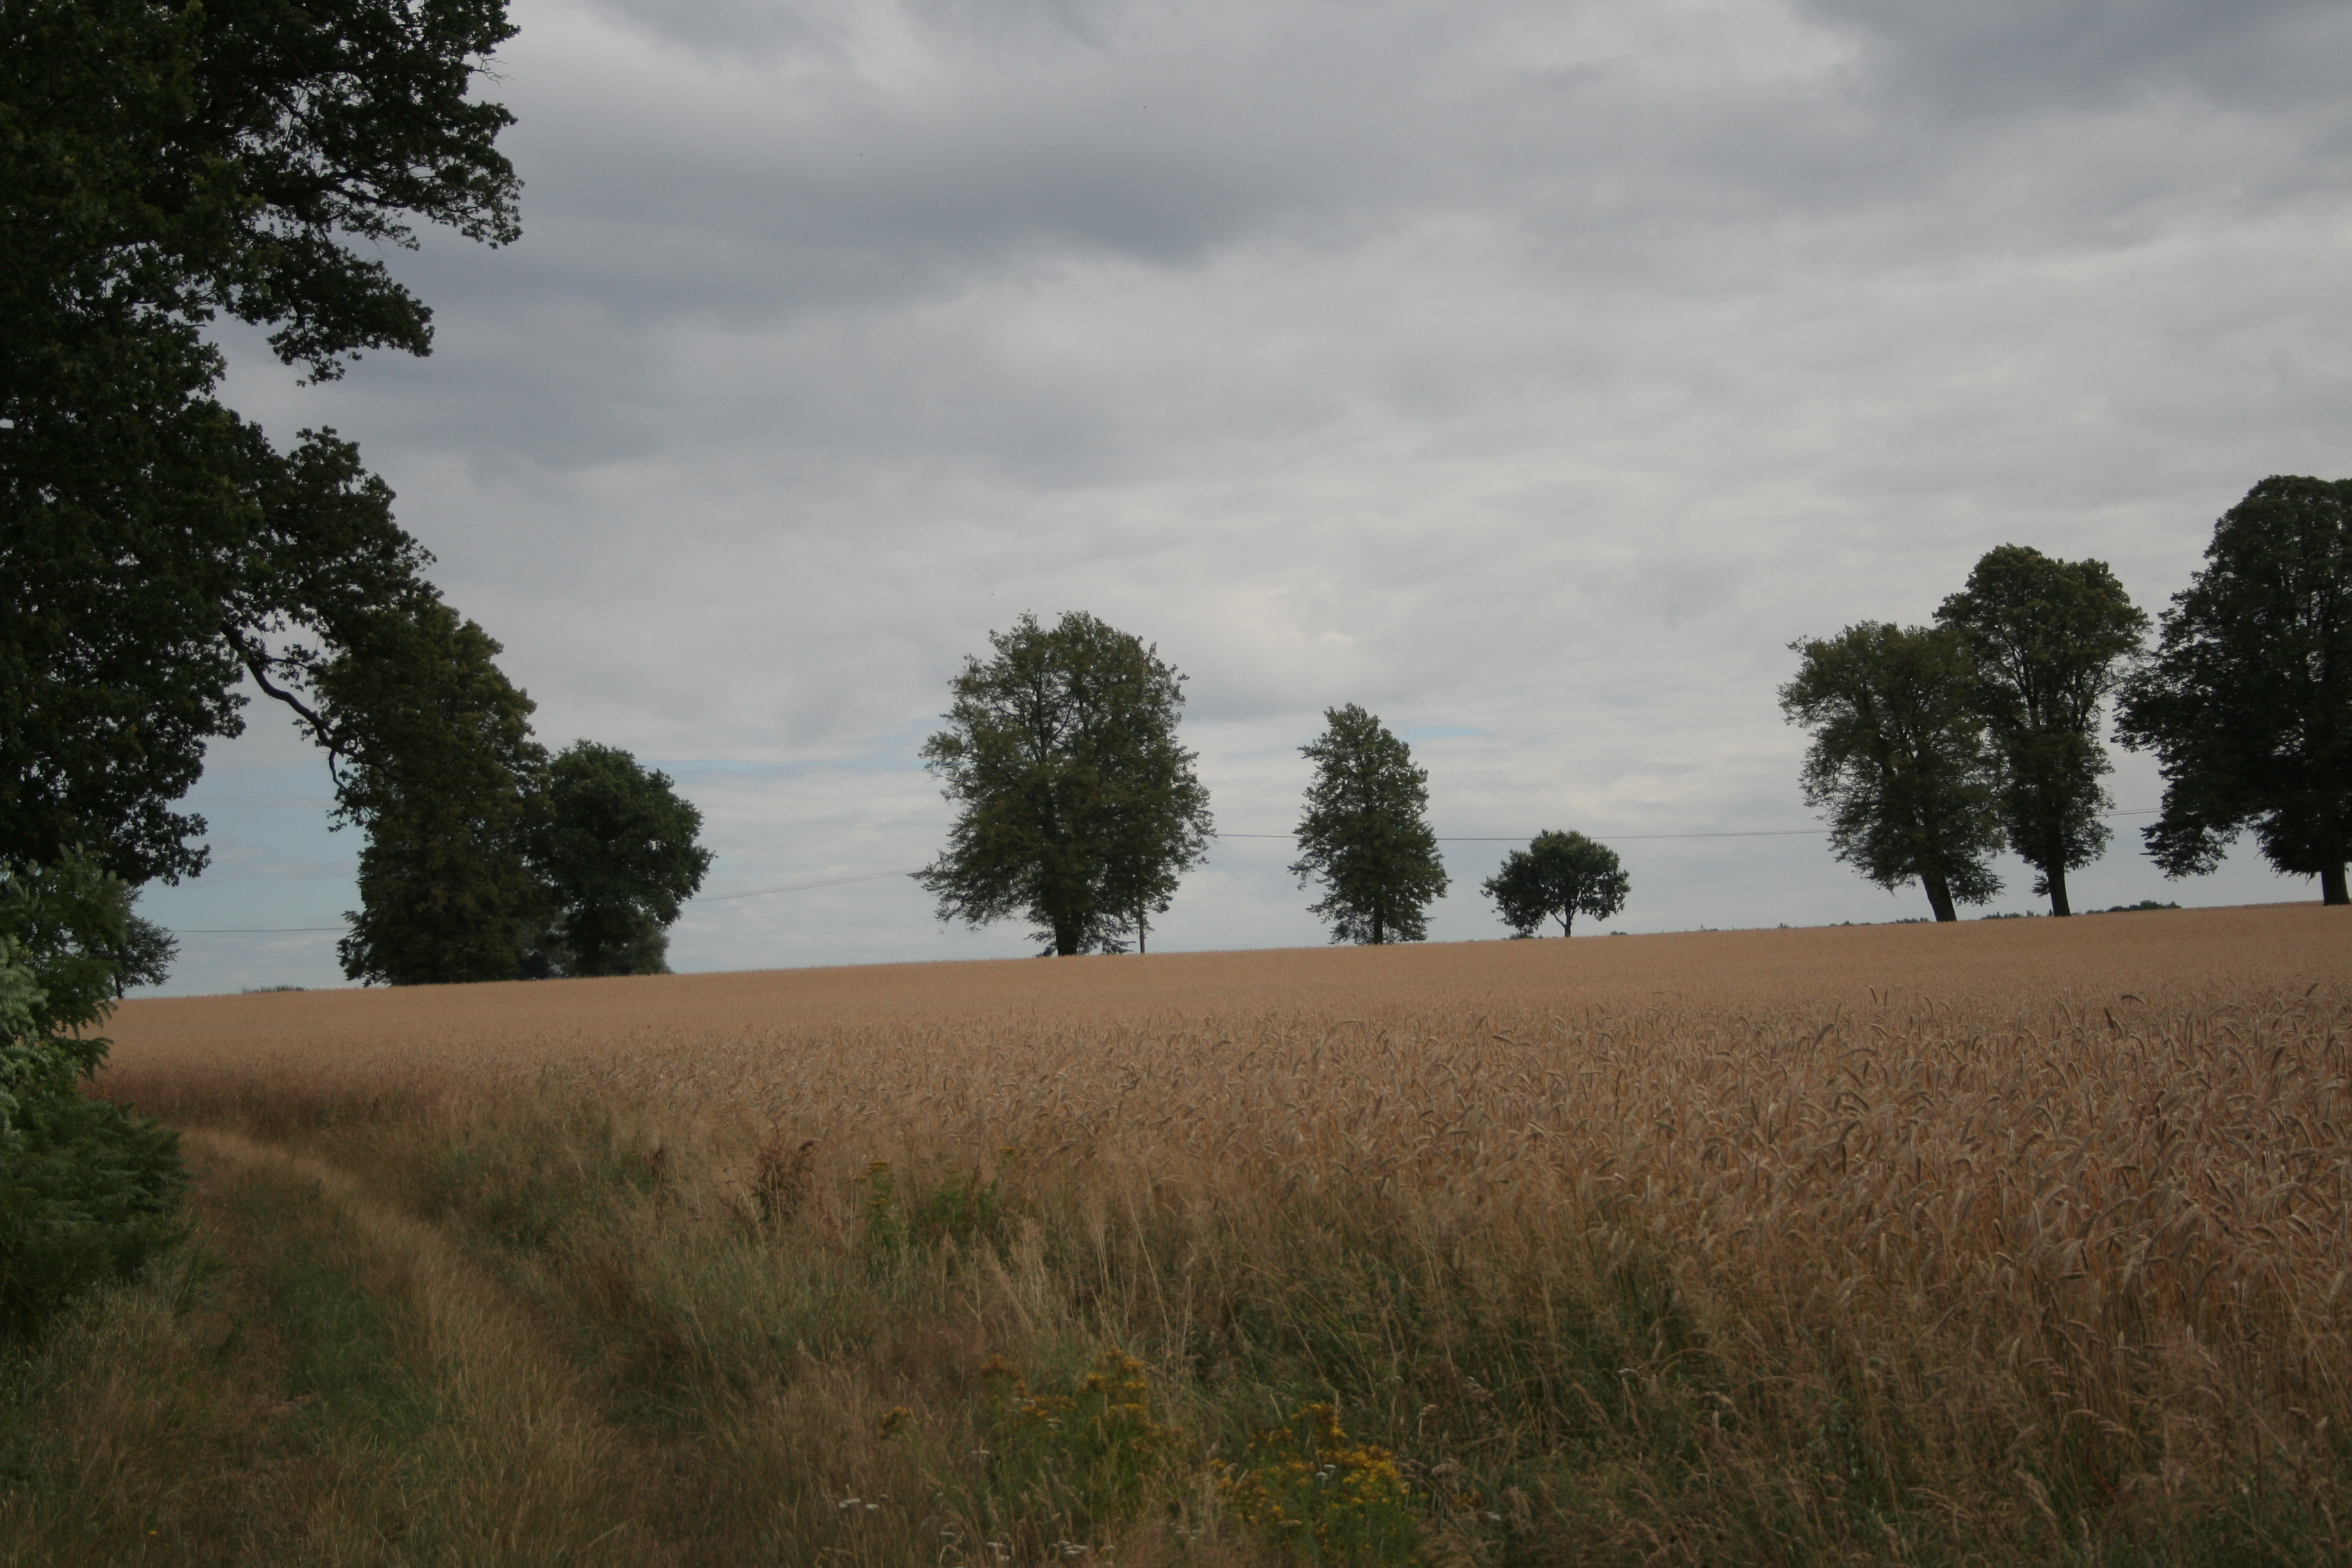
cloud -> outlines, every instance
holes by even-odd
[[[1286,829],[1322,709],[1349,700],[1443,738],[1424,744],[1441,819],[1507,833],[1803,826],[1792,733],[1774,705],[1790,639],[1865,618],[1924,620],[1984,549],[2009,541],[2108,560],[2151,608],[2184,583],[2219,512],[2268,472],[2343,472],[2352,391],[2341,321],[2351,111],[2329,75],[2352,17],[2321,5],[1858,5],[1834,0],[1450,5],[1412,0],[801,5],[524,0],[498,91],[516,110],[527,237],[495,253],[441,239],[394,263],[437,310],[438,350],[305,390],[232,333],[235,400],[278,431],[328,423],[362,440],[458,604],[499,636],[553,742],[582,735],[740,770],[696,773],[728,878],[780,879],[927,859],[947,816],[912,759],[960,660],[1021,612],[1085,608],[1144,637],[1191,677],[1190,734],[1228,827]],[[950,937],[880,884],[730,914],[681,928],[682,963],[1021,950],[1018,931]],[[1627,920],[1665,925],[1868,914],[1885,900],[1801,840],[1642,881]],[[1279,860],[1235,842],[1171,912],[1169,942],[1314,939]],[[2122,841],[2105,864],[2117,897],[2173,896]],[[1461,888],[1437,930],[1489,929]],[[2152,804],[2153,775],[2127,761],[2130,805]],[[2249,870],[2240,894],[2300,896]]]

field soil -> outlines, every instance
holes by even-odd
[[[102,1091],[181,1128],[197,1178],[192,1244],[8,1363],[0,1405],[1,1563],[2253,1563],[2352,1562],[2352,921],[2315,904],[1976,922],[859,968],[139,1001],[121,1008]]]

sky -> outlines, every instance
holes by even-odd
[[[1504,935],[1478,886],[1517,840],[1566,827],[1615,843],[1633,879],[1628,932],[1919,918],[1923,894],[1883,891],[1832,859],[1796,782],[1806,739],[1778,710],[1794,640],[1866,620],[1923,623],[1993,545],[2106,561],[2151,615],[2188,583],[2218,517],[2265,475],[2352,473],[2350,6],[2297,0],[520,0],[488,94],[511,108],[525,237],[496,250],[439,234],[389,262],[436,312],[431,357],[370,356],[340,382],[306,387],[241,329],[224,332],[231,403],[282,437],[320,426],[359,440],[453,603],[492,632],[551,748],[594,738],[666,771],[702,813],[715,868],[671,937],[680,971],[1022,955],[1026,923],[945,927],[907,873],[939,853],[951,812],[917,758],[961,663],[1021,614],[1085,610],[1141,637],[1188,679],[1184,729],[1223,837],[1152,934],[1155,950],[1309,945],[1326,939],[1286,866],[1323,710],[1360,702],[1414,745],[1452,878],[1433,939]],[[142,906],[184,936],[170,993],[341,984],[332,929],[355,904],[356,833],[330,833],[325,766],[263,702],[245,737],[217,744],[190,805],[211,820],[212,868]],[[2076,907],[2315,899],[2243,845],[2213,877],[2167,883],[2138,850],[2139,815],[2073,884]],[[2158,804],[2152,760],[2116,752],[2117,810]],[[1981,913],[2033,910],[2030,871],[2004,858],[2008,889]]]

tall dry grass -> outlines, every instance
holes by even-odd
[[[109,1090],[257,1159],[319,1162],[321,1194],[445,1257],[467,1336],[572,1379],[564,1475],[630,1474],[611,1528],[690,1562],[1317,1561],[1606,1562],[2259,1562],[2343,1559],[2352,1346],[2347,940],[2339,910],[2292,907],[1964,925],[887,969],[140,1004],[124,1011]],[[528,1507],[530,1465],[497,1481]]]

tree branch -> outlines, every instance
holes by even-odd
[[[224,623],[222,630],[257,687],[268,696],[289,707],[309,725],[315,739],[327,752],[329,770],[339,792],[344,785],[337,760],[352,760],[352,753],[325,717],[293,693],[275,684],[268,674],[274,661],[261,646],[247,638],[234,625]]]

